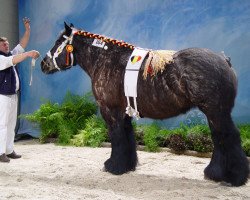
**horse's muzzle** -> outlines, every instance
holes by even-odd
[[[49,74],[54,72],[57,71],[53,66],[53,62],[51,62],[51,59],[47,56],[45,56],[41,62],[40,64],[42,72],[46,74]]]

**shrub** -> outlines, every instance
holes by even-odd
[[[83,96],[74,95],[68,92],[65,97],[61,105],[48,101],[40,106],[40,108],[33,113],[21,116],[30,121],[35,123],[35,124],[39,125],[41,132],[39,139],[43,143],[47,142],[50,138],[56,138],[57,143],[62,144],[69,144],[72,136],[78,133],[78,130],[85,128],[85,123],[88,118],[93,115],[97,113],[97,105],[91,101],[91,97],[89,93]]]
[[[187,148],[190,150],[192,150],[200,152],[211,152],[213,149],[213,143],[211,138],[210,131],[209,127],[206,125],[195,125],[197,126],[190,127],[187,132],[186,142],[187,144]]]
[[[187,132],[189,133],[187,134],[193,134],[200,135],[198,134],[206,135],[210,135],[211,133],[211,132],[208,126],[206,125],[195,125],[197,126],[193,126],[189,128]]]
[[[189,150],[193,150],[199,152],[211,152],[213,149],[213,145],[211,137],[205,134],[189,134],[186,139],[187,147]]]
[[[145,145],[144,142],[144,128],[146,128],[141,125],[135,125],[133,124],[135,135],[136,144],[139,145]]]
[[[165,129],[161,129],[156,137],[157,141],[158,141],[158,145],[161,147],[167,147],[169,144],[170,143],[169,138],[171,134],[169,130]]]
[[[143,141],[145,145],[145,150],[147,151],[154,152],[159,150],[159,145],[157,140],[157,136],[160,130],[160,128],[158,124],[154,123],[151,123],[153,124],[147,126],[143,126],[143,130],[144,134]]]
[[[86,120],[86,126],[84,130],[80,130],[78,135],[75,135],[73,139],[71,139],[71,144],[73,144],[75,146],[85,146],[98,147],[102,144],[101,143],[107,140],[107,129],[106,127],[103,119],[94,115],[93,116]]]
[[[250,139],[247,139],[243,141],[242,144],[243,149],[247,156],[250,156]]]
[[[182,124],[181,123],[180,127],[170,130],[169,131],[169,135],[180,135],[185,139],[187,135],[189,127]]]
[[[169,148],[173,149],[175,151],[180,152],[186,150],[186,145],[184,137],[180,134],[173,134],[169,136]]]
[[[67,123],[75,134],[78,130],[83,129],[85,128],[85,124],[87,119],[93,115],[97,113],[97,106],[95,102],[93,101],[91,93],[88,93],[82,96],[78,95],[70,94],[72,93],[68,92],[65,97],[62,103],[60,110],[62,111],[64,120],[68,122],[69,123]]]
[[[62,124],[63,119],[62,115],[63,117],[62,111],[61,113],[59,104],[48,101],[40,106],[41,107],[32,114],[25,115],[21,116],[30,121],[35,123],[39,125],[41,131],[40,140],[42,143],[46,142],[46,139],[49,138],[56,138],[58,137],[59,129],[59,124]]]
[[[250,139],[250,124],[240,124],[237,126],[240,132],[241,138],[242,140],[249,139]]]

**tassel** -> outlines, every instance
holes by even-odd
[[[66,64],[68,67],[69,63],[69,58],[70,52],[67,51],[66,58]]]
[[[69,58],[70,60],[69,56],[70,58],[70,53],[74,52],[73,51],[73,46],[70,44],[66,46],[66,52],[67,50],[66,59],[66,65],[69,66]]]

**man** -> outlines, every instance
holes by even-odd
[[[25,32],[18,45],[11,51],[9,49],[9,43],[6,37],[0,37],[0,162],[10,162],[9,158],[16,159],[21,157],[21,155],[16,154],[14,150],[14,145],[15,129],[17,117],[17,106],[18,100],[17,93],[20,87],[20,82],[18,72],[15,67],[16,65],[29,57],[36,59],[39,55],[39,52],[34,50],[26,52],[24,50],[28,43],[30,35],[30,21],[28,18],[24,18],[23,21],[25,28]]]

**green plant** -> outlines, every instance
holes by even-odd
[[[146,151],[154,152],[159,150],[159,144],[157,140],[157,136],[160,130],[160,128],[158,124],[156,123],[152,123],[152,124],[147,126],[143,126],[143,129],[144,135],[143,139],[145,146]]]
[[[247,156],[250,156],[250,139],[245,139],[242,143],[242,145],[243,149]]]
[[[161,129],[161,131],[160,129],[156,137],[157,142],[158,140],[158,145],[161,147],[166,147],[168,146],[170,141],[169,142],[169,138],[171,134],[169,130],[165,129]]]
[[[200,152],[211,152],[213,149],[213,144],[212,142],[210,130],[208,126],[206,125],[197,125],[190,127],[187,131],[186,140],[187,148],[190,150],[194,150]]]
[[[209,135],[203,134],[202,133],[198,134],[196,134],[192,133],[188,135],[186,139],[187,147],[189,150],[193,150],[199,152],[211,152],[213,149],[213,143],[211,137]]]
[[[211,132],[208,126],[206,125],[195,125],[197,126],[193,126],[189,128],[188,127],[187,133],[190,134],[195,134],[200,135],[198,134],[206,135],[210,135],[211,133]]]
[[[73,144],[75,146],[85,146],[98,147],[102,144],[101,143],[107,140],[107,128],[106,128],[104,120],[102,118],[95,115],[93,115],[93,116],[86,120],[86,126],[84,130],[80,130],[79,133],[80,134],[75,135],[73,139],[71,139],[71,144]]]
[[[69,143],[72,136],[78,133],[78,130],[85,128],[86,119],[93,115],[97,113],[97,105],[91,101],[91,97],[89,93],[82,96],[72,94],[68,92],[65,97],[61,105],[48,101],[40,106],[40,108],[33,113],[21,116],[30,121],[35,123],[39,125],[41,132],[39,139],[43,143],[47,142],[51,138],[56,138],[57,143],[65,145]]]
[[[41,131],[40,140],[42,143],[46,142],[46,139],[49,138],[56,138],[58,137],[59,127],[58,125],[62,123],[62,115],[63,115],[60,111],[60,107],[58,103],[53,103],[49,101],[39,106],[41,107],[32,114],[29,114],[21,116],[30,121],[35,123],[39,125]]]
[[[60,109],[62,111],[64,120],[68,122],[68,124],[74,133],[81,129],[84,129],[86,120],[87,119],[91,116],[97,113],[97,105],[93,102],[92,95],[91,93],[88,93],[82,96],[78,95],[71,94],[69,91],[65,96]]]
[[[240,132],[241,138],[243,140],[250,139],[250,124],[241,124],[237,125],[237,126]]]
[[[135,131],[135,136],[136,144],[139,145],[145,145],[144,142],[144,138],[143,140],[144,136],[144,128],[146,128],[142,125],[137,125],[134,123],[133,122],[134,133]]]
[[[189,128],[189,127],[182,124],[181,123],[180,127],[173,129],[169,130],[169,133],[167,133],[171,136],[172,135],[180,135],[184,138],[186,138]]]
[[[175,151],[179,152],[184,151],[186,150],[187,146],[185,142],[184,136],[180,134],[173,134],[169,136],[169,147]]]

